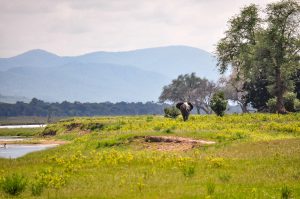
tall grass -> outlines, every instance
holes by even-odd
[[[0,183],[1,183],[2,190],[7,194],[14,196],[16,196],[20,194],[24,191],[27,184],[27,182],[26,178],[22,175],[15,173],[14,172],[11,176],[7,176],[2,179]]]

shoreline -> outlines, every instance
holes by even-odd
[[[58,140],[49,140],[43,139],[39,140],[37,139],[38,140],[32,139],[34,140],[29,140],[13,141],[14,140],[10,141],[1,141],[0,139],[0,145],[9,144],[32,144],[30,145],[39,144],[46,144],[44,145],[51,144],[55,144],[62,145],[70,143],[70,141]]]

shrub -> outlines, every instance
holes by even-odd
[[[276,97],[274,98],[270,98],[267,103],[267,107],[268,107],[270,113],[276,113],[277,110],[276,107],[277,98]]]
[[[4,177],[1,183],[1,186],[4,192],[11,195],[16,196],[23,192],[24,191],[27,184],[27,181],[25,177],[21,175],[15,173],[10,176]]]
[[[284,95],[284,105],[287,111],[291,112],[295,112],[300,110],[300,103],[299,99],[296,98],[296,94],[291,92],[289,92]],[[267,103],[268,108],[270,113],[276,113],[277,109],[276,108],[277,98],[275,97],[270,99],[269,99]]]
[[[227,105],[227,101],[224,96],[224,93],[222,92],[216,92],[213,96],[211,100],[210,105],[211,109],[219,116],[223,116],[225,112]]]
[[[291,92],[289,92],[285,94],[284,97],[284,105],[287,111],[291,112],[295,112],[295,102],[297,98],[296,99],[296,94]]]
[[[164,116],[168,118],[172,118],[174,119],[180,115],[180,111],[174,106],[170,107],[168,107],[164,109],[165,116],[164,114]]]
[[[295,111],[298,112],[300,111],[300,100],[299,99],[295,99],[294,104],[295,102],[294,107],[295,105]]]

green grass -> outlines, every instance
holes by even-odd
[[[45,129],[43,128],[20,128],[8,129],[4,128],[6,129],[0,129],[0,136],[26,136],[24,137],[33,136],[37,136]]]
[[[70,139],[71,143],[47,150],[29,154],[19,159],[0,159],[0,181],[14,173],[27,177],[28,183],[25,191],[18,198],[229,198],[300,198],[300,114],[279,115],[273,114],[246,114],[244,115],[227,115],[221,118],[212,115],[204,116],[192,116],[188,122],[183,122],[181,118],[175,120],[164,118],[160,116],[110,117],[74,118],[58,122],[47,127],[44,132],[52,131],[56,133],[55,139]],[[165,152],[144,148],[142,136],[147,135],[161,135],[189,137],[216,141],[217,144],[210,146],[200,146],[187,151],[169,151]],[[0,190],[0,198],[6,198],[7,194]],[[33,134],[38,136],[38,132]]]

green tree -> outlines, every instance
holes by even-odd
[[[284,104],[284,95],[288,88],[291,83],[290,78],[298,70],[296,69],[300,67],[299,62],[300,38],[299,30],[300,22],[300,6],[296,1],[292,1],[288,0],[286,1],[282,1],[278,3],[269,4],[267,7],[267,11],[268,17],[267,16],[268,26],[266,30],[265,37],[266,47],[269,52],[269,57],[272,64],[270,65],[274,71],[273,73],[275,82],[274,85],[274,91],[276,98],[277,96],[276,108],[279,113],[285,113],[286,111]]]
[[[270,84],[268,87],[270,93],[276,97],[276,111],[279,113],[285,113],[287,112],[284,106],[284,101],[283,97],[286,92],[292,90],[295,82],[291,81],[291,78],[296,72],[299,67],[300,36],[299,32],[300,14],[300,7],[298,2],[294,0],[283,0],[279,2],[268,4],[265,11],[266,19],[260,19],[257,6],[252,4],[242,9],[241,13],[229,20],[229,28],[225,33],[225,37],[218,42],[216,55],[217,54],[219,70],[222,74],[227,70],[229,66],[233,67],[238,73],[237,77],[241,75],[249,82],[254,81],[257,74],[264,70]]]
[[[224,93],[222,92],[216,92],[213,96],[211,100],[210,105],[211,109],[219,116],[224,116],[227,105],[227,101],[224,96]]]
[[[259,74],[254,80],[245,83],[245,90],[247,90],[247,94],[245,97],[248,105],[248,103],[250,103],[252,107],[256,109],[260,112],[266,112],[268,109],[267,103],[270,98],[272,97],[268,90],[269,83],[266,77],[265,78],[265,74]]]
[[[200,110],[204,110],[203,111],[208,114],[212,112],[209,106],[209,102],[211,98],[213,93],[216,91],[217,87],[213,82],[208,80],[204,78],[197,77],[195,73],[190,73],[192,74],[179,75],[177,79],[172,80],[172,83],[168,85],[163,87],[163,90],[158,100],[161,102],[169,101],[174,103],[181,101],[188,101],[192,103],[196,108],[198,114],[200,114]]]

